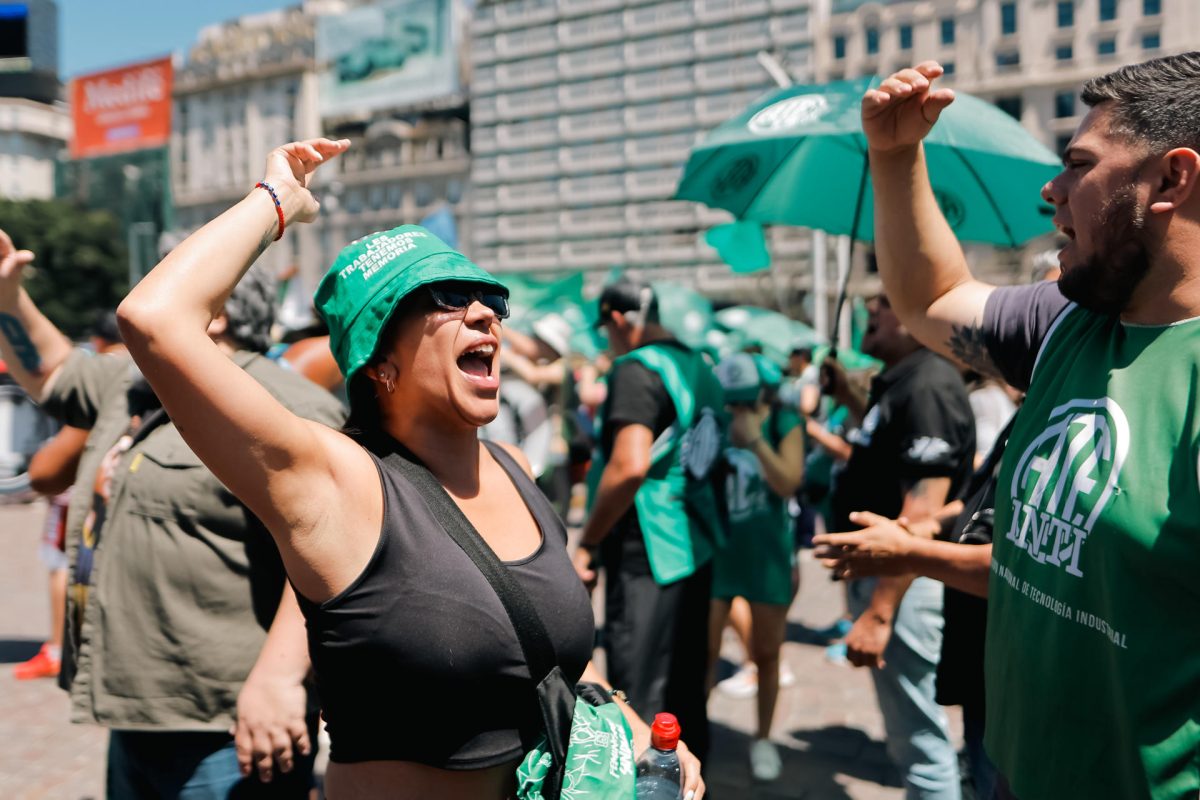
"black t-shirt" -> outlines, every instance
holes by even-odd
[[[835,531],[855,530],[848,517],[853,511],[870,511],[893,519],[901,512],[906,492],[914,483],[924,478],[951,477],[949,499],[955,497],[970,474],[975,450],[974,420],[963,381],[952,363],[927,349],[920,349],[883,372],[873,381],[866,415],[859,429],[851,435],[852,453],[844,471],[837,477],[832,500]]]

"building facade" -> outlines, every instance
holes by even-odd
[[[20,98],[0,97],[0,197],[14,200],[49,199],[55,196],[55,172],[56,162],[66,147],[72,129],[69,112],[64,104],[58,103],[48,104]]]
[[[886,73],[924,60],[937,59],[947,68],[946,84],[992,101],[1021,121],[1032,133],[1055,152],[1061,152],[1086,110],[1077,95],[1082,82],[1125,64],[1200,47],[1200,4],[1192,0],[905,0],[894,2],[832,0],[831,12],[816,48],[815,71],[820,81]]]
[[[659,276],[685,275],[709,290],[729,281],[729,271],[702,240],[703,232],[730,216],[671,198],[690,150],[703,135],[776,85],[755,57],[759,51],[771,51],[799,81],[811,76],[815,18],[810,0],[659,0],[653,3],[618,0],[503,0],[477,8],[471,36],[472,77],[471,253],[479,262],[502,271],[593,270],[601,276],[612,267],[654,271]],[[772,231],[775,263],[799,259],[809,241],[794,231]]]

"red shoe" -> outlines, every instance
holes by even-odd
[[[15,665],[14,670],[14,677],[18,680],[27,680],[50,677],[55,677],[60,673],[61,659],[51,657],[49,650],[50,644],[44,644],[37,654],[28,661]]]

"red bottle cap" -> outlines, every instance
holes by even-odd
[[[675,750],[680,737],[680,727],[675,716],[669,713],[657,713],[651,728],[651,743],[654,748],[661,750]]]

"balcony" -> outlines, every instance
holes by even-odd
[[[554,87],[546,87],[537,89],[527,90],[496,96],[496,113],[500,119],[509,120],[523,120],[531,117],[552,115],[558,111],[558,93]]]
[[[650,39],[626,42],[624,56],[625,66],[630,70],[649,68],[690,61],[695,57],[696,50],[693,41],[693,34],[684,32]]]
[[[684,263],[698,260],[700,256],[697,245],[697,234],[658,234],[630,237],[626,241],[626,253],[631,264],[654,265]]]
[[[497,168],[497,158],[494,156],[477,156],[472,159],[471,170],[471,180],[479,184],[484,185],[496,183],[499,178],[499,174]]]
[[[553,52],[557,49],[557,42],[553,25],[546,25],[538,27],[515,30],[497,34],[495,38],[496,44],[496,54],[498,58],[511,60]]]
[[[562,266],[575,269],[611,267],[625,262],[625,241],[621,238],[609,238],[607,239],[585,239],[564,241],[561,245],[559,255]]]
[[[624,4],[624,0],[559,0],[559,12],[561,17],[565,18],[592,14],[603,11],[618,9]]]
[[[505,123],[498,125],[495,129],[495,141],[498,148],[503,150],[526,149],[545,146],[557,142],[559,137],[558,130],[558,122],[552,118],[546,118],[520,122]]]
[[[564,50],[621,40],[624,34],[623,17],[621,12],[616,11],[605,14],[565,20],[557,24],[559,47]]]
[[[625,68],[624,54],[625,46],[621,44],[612,44],[580,51],[560,53],[558,57],[558,73],[562,79],[574,79],[623,72]]]
[[[663,169],[641,170],[624,174],[626,194],[632,200],[647,200],[654,199],[665,200],[673,195],[681,173],[680,168],[661,168]]]
[[[499,241],[499,233],[497,219],[493,217],[479,217],[473,221],[471,239],[477,245],[496,245]]]
[[[470,203],[475,219],[482,219],[484,215],[494,214],[498,209],[498,187],[492,186],[482,186],[476,185],[471,188]]]
[[[624,11],[624,25],[627,32],[638,35],[665,33],[682,30],[689,30],[695,26],[691,0],[677,0],[674,2],[630,9]]]
[[[627,107],[624,111],[626,129],[633,134],[684,129],[694,127],[693,101],[689,98],[670,102],[654,103]]]
[[[477,9],[476,13],[478,17],[485,8],[494,14],[494,28],[503,30],[527,27],[554,20],[557,14],[556,0],[511,0],[510,2],[481,4],[482,8]]]
[[[704,24],[720,23],[765,14],[769,9],[768,0],[696,0],[695,14],[698,21]]]
[[[625,135],[624,115],[621,109],[615,108],[593,112],[563,116],[558,120],[560,137],[565,141],[598,140],[609,137]]]
[[[626,198],[625,182],[620,174],[610,174],[579,177],[569,177],[561,179],[558,186],[563,205],[574,207],[623,202]]]
[[[557,238],[559,230],[558,223],[559,215],[556,211],[525,214],[501,215],[498,219],[497,227],[501,241],[508,243],[516,243]]]
[[[696,135],[690,132],[659,136],[628,138],[624,143],[625,157],[630,166],[638,167],[657,166],[678,166],[684,163],[696,141]]]
[[[697,227],[697,205],[689,202],[657,201],[626,206],[626,218],[630,231],[668,231],[684,228]]]
[[[571,235],[581,236],[586,235],[621,233],[626,230],[626,210],[629,206],[600,206],[589,208],[569,209],[561,212],[559,224],[560,230]]]
[[[495,61],[497,57],[497,53],[496,38],[491,34],[472,38],[470,50],[470,56],[473,64],[477,66],[491,63]]]
[[[471,115],[473,124],[478,125],[484,125],[494,123],[497,119],[497,97],[479,97],[472,100],[471,105]]]
[[[777,12],[795,10],[810,10],[814,4],[813,0],[770,0],[770,7],[773,12]]]
[[[497,129],[493,127],[475,126],[471,128],[471,152],[475,157],[491,154],[495,152],[497,148]]]
[[[569,174],[603,172],[621,169],[625,166],[625,157],[624,148],[620,140],[572,147],[564,147],[559,150],[559,163],[562,173]]]
[[[593,109],[622,104],[625,100],[622,82],[619,77],[614,76],[581,82],[564,84],[558,87],[559,104],[564,111],[583,109]]]
[[[501,184],[497,192],[497,201],[499,209],[506,211],[552,208],[558,204],[558,182],[553,180],[519,184]]]
[[[665,98],[687,96],[693,94],[692,70],[686,66],[677,66],[664,69],[646,71],[625,75],[624,86],[625,97],[631,102],[637,102]]]
[[[774,43],[778,45],[788,45],[811,41],[813,37],[812,19],[807,11],[795,14],[773,17],[769,23],[769,32]]]
[[[497,272],[552,269],[560,265],[558,244],[551,242],[534,242],[530,243],[501,245],[497,250],[496,268]]]
[[[475,6],[470,25],[470,33],[472,37],[490,36],[496,30],[496,4],[488,3]]]
[[[701,58],[719,55],[752,53],[769,46],[770,42],[768,20],[762,19],[749,22],[695,31],[695,53]]]
[[[554,149],[528,152],[503,154],[496,158],[496,170],[501,181],[521,181],[541,178],[556,177],[559,173],[558,161]]]
[[[760,87],[765,90],[771,83],[771,79],[752,54],[723,60],[698,63],[694,66],[695,84],[699,91],[707,93],[734,89],[743,89],[751,87]]]
[[[518,61],[501,63],[495,66],[497,84],[507,90],[517,89],[557,83],[557,56],[547,55]]]

